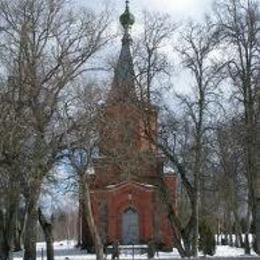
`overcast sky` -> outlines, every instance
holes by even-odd
[[[136,23],[132,31],[132,36],[136,35],[140,26],[142,22],[142,12],[145,10],[156,12],[167,13],[171,15],[173,21],[179,22],[183,22],[187,19],[199,20],[203,18],[204,14],[210,11],[214,0],[129,0],[131,12],[135,15]],[[106,5],[113,10],[112,15],[113,15],[112,19],[114,20],[115,30],[121,28],[118,19],[120,15],[124,12],[125,8],[125,0],[71,0],[77,6],[82,6],[89,7],[97,11],[103,10]],[[190,91],[189,85],[182,83],[187,81],[187,76],[186,71],[182,70],[178,72],[178,76],[174,78],[175,85],[178,85],[178,89],[185,91]],[[119,53],[121,44],[120,40],[118,38],[118,46],[115,47],[113,54]],[[169,59],[174,59],[171,57],[172,51],[172,46],[170,46]],[[107,57],[104,55],[100,55],[101,59]]]
[[[172,16],[173,20],[180,21],[191,18],[192,19],[201,19],[205,13],[209,11],[214,0],[130,0],[131,12],[135,15],[137,24],[141,24],[141,15],[144,9],[145,10],[168,13]],[[77,6],[83,5],[84,6],[89,7],[97,11],[103,10],[105,5],[108,4],[109,8],[113,10],[113,18],[117,26],[115,26],[120,28],[118,19],[120,14],[122,14],[125,8],[125,0],[71,0],[74,5]],[[189,90],[187,82],[188,75],[182,72],[176,77],[174,77],[174,85],[178,91],[184,92]],[[75,202],[71,202],[70,194],[69,193],[64,201],[64,193],[58,193],[54,187],[53,195],[54,193],[57,201],[61,208],[65,208],[70,209],[71,205],[76,205]],[[119,38],[117,39],[118,45],[117,51],[113,50],[113,54],[119,53],[121,46],[121,42]],[[44,197],[44,203],[51,207],[53,206],[52,203],[46,203],[46,200],[53,200],[48,197]],[[138,26],[134,26],[132,32],[134,35]],[[63,191],[62,190],[61,185],[59,185],[59,192]],[[170,103],[172,99],[168,99]],[[102,61],[102,55],[100,55],[101,59]]]
[[[213,0],[130,0],[130,4],[132,12],[137,16],[145,9],[152,11],[166,12],[171,14],[177,18],[175,19],[186,18],[200,18],[206,11],[210,9]],[[73,0],[77,3],[90,7],[94,9],[99,9],[107,3],[115,9],[115,15],[116,15],[123,11],[125,4],[125,0]]]

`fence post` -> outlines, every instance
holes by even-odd
[[[44,260],[44,252],[42,247],[41,250],[41,260]]]

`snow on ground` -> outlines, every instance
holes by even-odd
[[[243,257],[245,256],[244,251],[245,250],[241,248],[237,248],[228,246],[217,246],[216,252],[215,256],[222,257],[232,256],[235,257]],[[257,256],[257,254],[256,253],[252,251],[252,256]]]
[[[60,241],[54,243],[55,253],[55,260],[67,260],[65,259],[74,260],[90,260],[95,259],[95,255],[91,254],[87,254],[86,251],[75,248],[75,241]],[[228,246],[217,246],[216,255],[211,258],[218,257],[236,257],[236,258],[245,256],[244,254],[244,250],[240,248],[236,248]],[[155,257],[155,259],[180,259],[177,249],[173,249],[173,251],[168,253],[163,252],[159,252]],[[37,256],[38,254],[37,260],[46,260],[46,247],[45,243],[41,242],[42,243],[37,243]],[[132,259],[132,249],[123,251],[120,255],[120,259]],[[14,254],[14,260],[22,260],[23,252],[18,252]],[[148,259],[146,254],[139,255],[135,254],[134,259]],[[109,260],[111,259],[111,255],[108,255],[107,259]],[[43,258],[41,256],[43,250]],[[253,256],[257,256],[254,252]]]

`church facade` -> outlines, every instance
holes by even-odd
[[[115,71],[114,79],[100,118],[99,128],[100,142],[99,147],[101,156],[94,161],[95,174],[90,177],[91,202],[95,221],[105,244],[110,244],[118,240],[122,244],[146,244],[150,241],[160,245],[164,249],[171,249],[173,245],[172,231],[168,219],[162,188],[166,190],[172,208],[176,211],[176,191],[177,181],[174,172],[164,172],[164,158],[154,144],[157,137],[157,111],[155,107],[147,102],[140,100],[136,91],[134,69],[131,51],[131,43],[130,28],[134,22],[134,18],[129,9],[127,0],[125,13],[119,18],[124,30],[121,53]]]

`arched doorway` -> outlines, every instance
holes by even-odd
[[[138,244],[139,242],[139,219],[138,214],[136,210],[132,208],[129,208],[125,210],[122,215],[122,243],[125,244]]]

